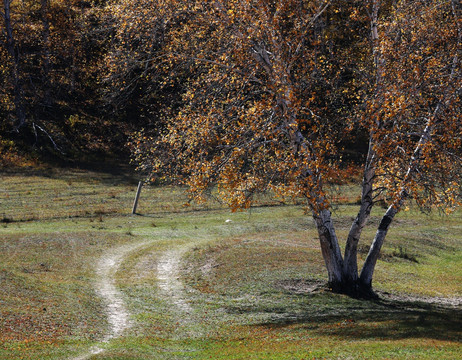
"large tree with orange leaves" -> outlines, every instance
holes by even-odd
[[[176,179],[189,186],[192,196],[200,200],[210,187],[217,187],[220,195],[234,210],[249,207],[254,193],[271,190],[276,196],[304,198],[315,221],[331,288],[336,291],[360,297],[372,296],[372,276],[384,239],[395,216],[407,201],[414,200],[423,208],[440,205],[449,211],[460,204],[462,135],[461,130],[461,9],[458,1],[347,1],[265,0],[155,1],[146,0],[129,11],[141,14],[151,8],[156,29],[129,44],[147,44],[146,39],[161,40],[161,46],[149,54],[147,48],[136,48],[131,59],[154,74],[173,74],[181,68],[185,77],[182,82],[183,96],[181,105],[166,109],[166,119],[160,132],[152,136],[142,131],[134,139],[134,158],[150,175]],[[352,223],[343,256],[331,216],[331,206],[325,184],[337,176],[342,164],[342,138],[353,129],[368,141],[368,150],[364,157],[362,191],[358,214]],[[387,201],[388,207],[381,220],[362,269],[358,271],[357,252],[362,230],[379,195]],[[125,20],[124,30],[117,35],[122,40],[132,25]]]

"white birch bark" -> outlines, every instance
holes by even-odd
[[[351,226],[347,239],[345,251],[343,270],[347,282],[354,283],[358,280],[357,249],[362,231],[370,215],[373,205],[373,180],[375,173],[375,169],[374,164],[375,158],[372,147],[373,146],[371,137],[369,148],[368,155],[364,171],[364,175],[362,185],[361,205],[357,215]]]
[[[391,223],[392,223],[394,217],[399,210],[400,205],[399,203],[399,207],[395,207],[393,203],[387,210],[381,221],[372,244],[365,262],[362,269],[360,277],[361,284],[366,287],[371,288],[372,284],[372,278],[375,267],[377,261],[383,244]]]
[[[329,283],[333,290],[339,290],[343,283],[343,261],[335,229],[331,217],[331,213],[328,209],[320,211],[319,215],[313,211],[313,217],[316,223],[319,236],[322,253],[328,273]]]

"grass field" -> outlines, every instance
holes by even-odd
[[[383,359],[459,359],[461,354],[462,250],[462,212],[449,217],[437,214],[423,215],[415,209],[400,213],[389,234],[375,273],[374,285],[381,295],[381,301],[360,301],[327,292],[324,287],[326,277],[313,222],[298,205],[279,206],[264,197],[248,212],[231,213],[217,202],[200,205],[183,206],[188,201],[181,189],[173,187],[144,187],[138,209],[140,215],[130,216],[137,181],[129,173],[47,169],[0,173],[0,359]],[[108,254],[116,254],[119,249],[127,249],[109,277],[119,290],[131,322],[121,333],[108,338],[112,326],[106,303],[97,288],[101,281],[97,263]],[[357,208],[355,186],[342,188],[334,216],[339,236],[344,238]],[[363,235],[364,252],[383,209],[377,208],[372,214],[370,227]],[[97,345],[99,352],[90,352]]]

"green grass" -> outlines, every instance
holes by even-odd
[[[217,202],[201,205],[183,206],[188,201],[181,188],[169,187],[144,187],[139,206],[140,216],[129,216],[138,181],[129,175],[75,170],[47,170],[0,174],[0,359],[65,359],[80,354],[100,340],[108,327],[103,305],[94,288],[96,261],[109,249],[125,244],[148,241],[147,245],[129,254],[116,275],[117,285],[124,293],[126,303],[132,315],[133,326],[120,337],[102,345],[106,350],[91,359],[436,359],[456,359],[460,357],[461,325],[460,306],[451,305],[451,300],[462,298],[462,214],[458,211],[454,216],[424,215],[413,209],[399,214],[389,234],[375,272],[374,285],[379,292],[393,294],[378,302],[360,301],[327,292],[323,286],[326,276],[313,223],[300,206],[259,206],[248,212],[230,213]],[[183,285],[182,294],[189,307],[186,311],[179,309],[161,290],[157,272],[159,258],[172,249],[184,249],[184,256],[178,278]],[[357,209],[354,187],[343,188],[334,214],[338,235],[344,239]],[[363,234],[363,246],[371,239],[383,209],[377,208],[372,214],[370,227]],[[261,198],[259,205],[276,205],[269,200]]]

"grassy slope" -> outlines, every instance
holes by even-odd
[[[136,184],[130,177],[85,171],[48,170],[43,172],[0,175],[0,359],[60,359],[87,348],[101,337],[107,326],[101,302],[93,289],[95,260],[109,247],[145,239],[153,240],[150,245],[130,255],[117,275],[118,284],[125,294],[136,324],[125,335],[107,345],[108,350],[94,359],[289,359],[317,358],[390,359],[457,359],[461,350],[460,309],[447,305],[422,303],[417,297],[461,298],[462,216],[460,212],[451,217],[426,216],[412,210],[400,215],[386,242],[383,259],[378,263],[375,280],[376,289],[397,295],[379,303],[357,301],[324,291],[321,285],[325,275],[312,221],[296,206],[254,208],[251,212],[230,214],[214,202],[204,207],[182,207],[186,200],[177,188],[144,188],[139,208],[145,216],[129,217]],[[160,292],[156,275],[156,261],[166,250],[179,249],[188,246],[180,278],[186,285],[184,293],[191,307],[187,314],[181,312]],[[357,195],[345,188],[342,204],[336,210],[335,215],[339,236],[345,235],[357,207],[350,205]],[[374,236],[372,228],[364,233],[364,240]],[[377,222],[381,212],[377,209],[370,222]]]

